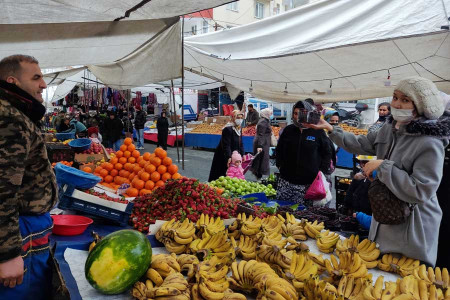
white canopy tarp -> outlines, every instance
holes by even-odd
[[[127,19],[134,20],[142,20],[167,18],[184,15],[222,5],[232,1],[228,0],[181,0],[117,0],[46,0],[9,0],[5,1],[1,1],[0,18],[0,24],[31,24],[54,23],[86,22],[101,21],[112,21],[125,15],[126,11],[136,8],[132,11]]]
[[[187,67],[225,81],[238,89],[247,91],[252,90],[251,94],[260,98],[281,102],[292,102],[309,97],[324,102],[354,100],[390,96],[394,85],[403,78],[416,75],[429,78],[435,82],[441,90],[450,93],[450,43],[449,30],[441,27],[449,25],[450,0],[372,0],[368,1],[354,0],[325,0],[297,8],[286,13],[247,25],[219,32],[185,38],[185,54]],[[390,86],[387,82],[390,73]]]
[[[223,4],[228,0],[188,0],[180,1],[158,0],[86,0],[76,1],[62,0],[58,1],[48,0],[29,1],[18,0],[16,1],[3,1],[0,10],[0,58],[19,53],[35,56],[39,61],[41,68],[56,68],[74,66],[89,66],[92,72],[106,84],[114,88],[125,89],[150,83],[180,77],[182,69],[181,58],[182,49],[179,16]],[[114,21],[123,16],[127,18]]]

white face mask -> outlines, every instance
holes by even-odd
[[[243,121],[243,119],[237,119],[236,118],[235,123],[237,126],[241,126]]]
[[[399,122],[408,122],[414,119],[414,115],[413,113],[414,109],[397,109],[393,107],[391,107],[391,114],[394,119],[395,120]]]

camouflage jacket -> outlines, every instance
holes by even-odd
[[[0,88],[0,221],[0,263],[21,255],[22,239],[19,228],[19,215],[36,215],[46,213],[57,203],[57,188],[55,176],[48,158],[44,140],[38,126],[28,117],[24,108],[24,98]]]

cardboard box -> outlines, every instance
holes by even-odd
[[[95,163],[102,160],[103,159],[107,160],[106,156],[103,154],[90,154],[76,153],[74,159],[76,162],[81,163]]]

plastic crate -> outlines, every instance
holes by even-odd
[[[62,144],[46,144],[47,154],[50,162],[52,163],[62,161],[73,161],[75,156],[75,153],[70,146]]]
[[[347,183],[344,183],[338,182],[342,179],[347,179],[351,180],[351,177],[347,177],[335,176],[335,187],[336,191],[340,190],[341,191],[347,191],[350,184],[350,181],[347,185]]]
[[[121,226],[126,226],[133,209],[134,203],[131,202],[127,204],[125,211],[121,211],[106,207],[99,204],[93,203],[72,197],[74,190],[73,186],[66,185],[63,186],[58,205],[59,209],[80,211],[93,216],[98,216],[117,222]]]

